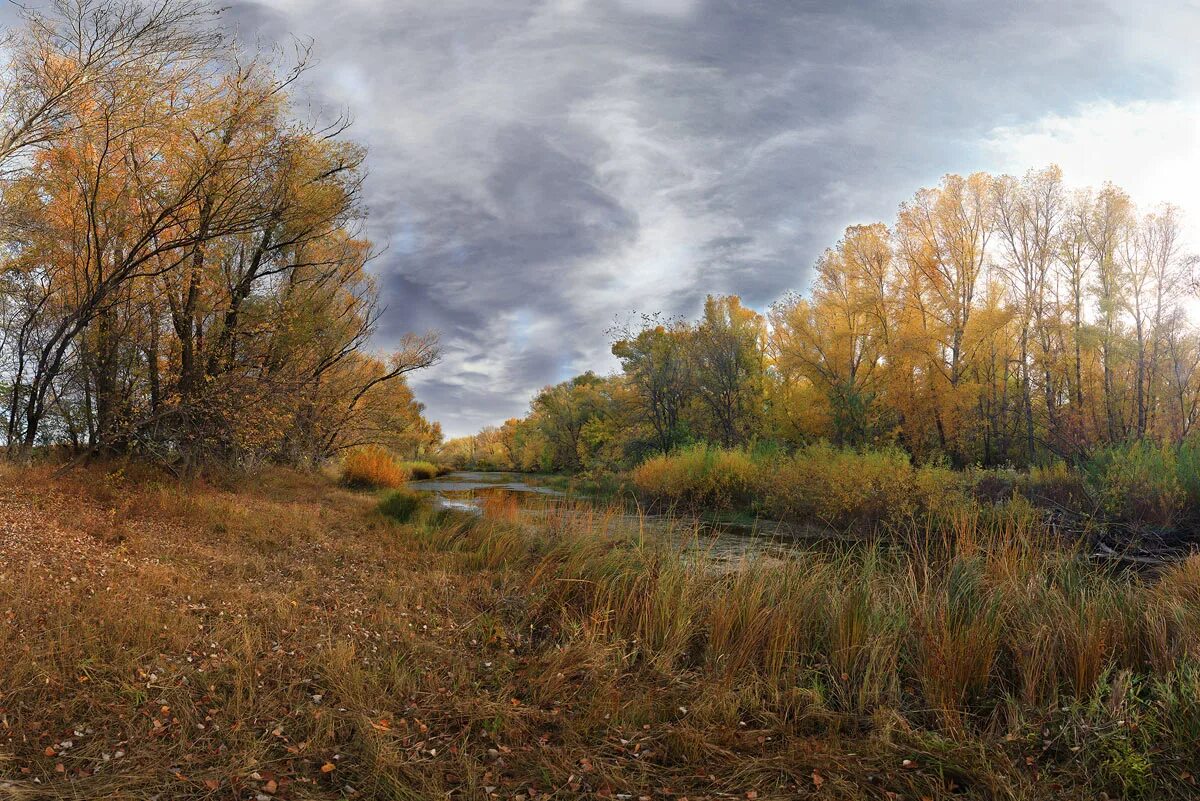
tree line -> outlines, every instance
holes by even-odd
[[[1196,297],[1195,258],[1184,251],[1180,210],[1168,204],[1142,211],[1119,186],[1071,190],[1053,165],[1021,176],[947,175],[937,187],[921,189],[900,205],[894,222],[851,226],[817,261],[808,293],[787,295],[761,315],[731,296],[709,297],[698,321],[647,315],[639,325],[616,328],[612,350],[623,370],[614,376],[583,375],[537,393],[528,416],[448,446],[449,454],[522,469],[573,470],[624,466],[695,441],[727,446],[790,447],[820,439],[851,447],[901,446],[919,460],[946,459],[955,465],[1029,465],[1082,458],[1098,447],[1138,439],[1178,443],[1191,436],[1200,412],[1200,336],[1187,315],[1187,303]]]
[[[380,443],[414,451],[441,439],[437,426],[426,422],[403,376],[437,360],[434,336],[409,336],[388,356],[372,356],[366,348],[382,310],[374,281],[365,269],[375,250],[362,234],[364,149],[345,138],[347,117],[309,123],[294,112],[291,94],[310,65],[306,45],[291,53],[245,51],[220,28],[217,9],[200,0],[54,0],[46,12],[23,11],[21,26],[9,34],[0,93],[0,258],[0,425],[9,454],[27,454],[42,446],[65,446],[78,453],[141,453],[186,470],[212,460],[318,461],[357,444]]]

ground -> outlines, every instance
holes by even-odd
[[[110,466],[70,470],[8,468],[0,479],[0,798],[205,798],[209,799],[442,798],[531,800],[537,798],[686,799],[1038,797],[1039,769],[1016,753],[984,750],[978,741],[915,732],[899,717],[862,722],[813,710],[801,691],[764,701],[762,690],[720,677],[665,668],[625,639],[600,635],[606,627],[565,623],[538,608],[547,598],[534,571],[506,568],[501,545],[469,554],[376,512],[377,496],[343,490],[324,476],[280,471],[219,484],[179,483]]]

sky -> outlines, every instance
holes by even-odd
[[[897,204],[949,172],[1022,172],[1057,162],[1074,186],[1114,181],[1146,207],[1169,200],[1200,221],[1200,62],[1193,54],[1200,32],[1200,2],[839,0],[232,0],[226,18],[244,41],[271,45],[312,38],[317,62],[297,99],[313,114],[348,108],[355,121],[349,135],[368,146],[368,234],[386,251],[372,264],[387,309],[373,343],[383,351],[407,332],[440,331],[444,359],[411,382],[428,412],[453,437],[524,414],[535,391],[583,371],[615,369],[606,330],[644,311],[696,316],[707,293],[735,293],[760,310],[790,290],[805,290],[815,258],[850,224],[893,220]]]

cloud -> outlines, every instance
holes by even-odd
[[[524,411],[534,390],[585,369],[612,369],[603,330],[633,310],[696,314],[706,292],[737,292],[759,307],[807,281],[809,266],[846,224],[891,218],[898,201],[949,171],[968,171],[1005,158],[1046,160],[1032,143],[1051,114],[1073,117],[1079,97],[1120,104],[1177,101],[1195,29],[1187,13],[1173,14],[1167,31],[1153,14],[1090,0],[996,4],[982,0],[811,2],[788,0],[437,0],[235,0],[229,14],[247,40],[286,41],[291,35],[315,38],[320,62],[305,87],[314,108],[350,106],[357,122],[352,133],[369,146],[370,235],[389,250],[374,264],[388,308],[376,339],[381,348],[407,330],[440,329],[447,354],[442,364],[414,380],[418,395],[451,434],[464,433]]]
[[[1000,170],[1021,172],[1029,165],[1058,164],[1073,184],[1097,186],[1109,180],[1127,190],[1138,203],[1147,207],[1164,202],[1176,203],[1184,211],[1191,242],[1200,244],[1200,186],[1195,179],[1200,173],[1200,97],[1119,103],[1105,100],[1083,103],[1069,113],[1052,113],[1024,125],[996,127],[983,144]]]

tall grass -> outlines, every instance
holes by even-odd
[[[690,510],[745,510],[783,521],[822,523],[836,529],[869,532],[900,525],[925,511],[964,499],[959,475],[936,467],[913,467],[904,451],[894,449],[860,452],[817,443],[790,454],[761,450],[755,452],[698,445],[667,455],[654,456],[634,469],[630,477],[640,498],[653,506]]]
[[[1183,658],[1200,658],[1200,560],[1174,566],[1157,585],[1133,576],[1110,575],[1081,561],[1073,550],[1047,537],[1034,510],[1021,499],[995,508],[970,508],[910,528],[911,548],[860,546],[853,549],[804,552],[784,560],[751,557],[737,569],[716,572],[675,536],[647,536],[631,521],[623,536],[615,536],[605,515],[576,516],[571,533],[527,537],[524,549],[514,547],[512,528],[483,521],[455,548],[488,550],[491,537],[505,539],[508,567],[529,571],[528,587],[535,599],[532,624],[560,631],[584,630],[630,644],[641,660],[663,671],[696,670],[782,698],[792,688],[805,685],[832,710],[861,716],[886,707],[948,732],[1018,724],[1022,714],[1091,697],[1107,675],[1125,669],[1147,678],[1169,676]]]
[[[341,462],[341,477],[344,484],[352,488],[363,489],[397,488],[408,480],[409,474],[387,449],[380,446],[372,445],[354,449],[344,455]]]
[[[380,501],[378,508],[381,513],[401,523],[408,523],[428,500],[415,490],[399,489],[389,493]]]
[[[407,461],[400,464],[401,469],[406,472],[411,480],[426,480],[435,478],[443,472],[437,465],[427,461]]]

